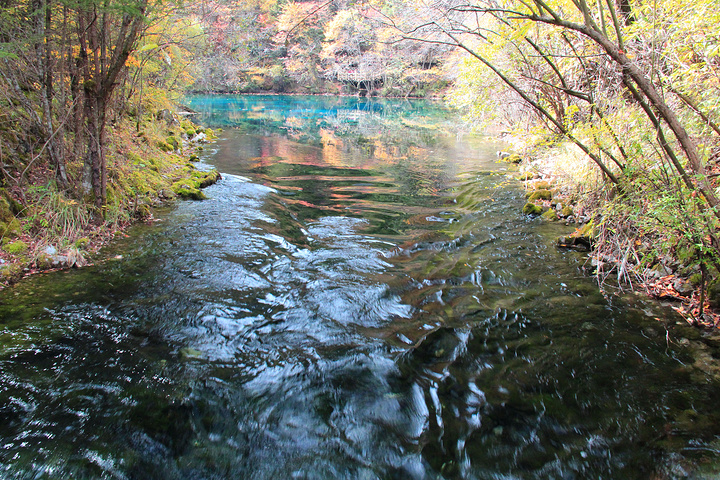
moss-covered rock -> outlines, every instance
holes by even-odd
[[[575,215],[573,209],[569,206],[564,206],[561,210],[560,215],[563,217],[567,217]]]
[[[171,187],[174,193],[181,198],[197,200],[201,200],[207,198],[200,190],[197,183],[192,179],[183,179],[174,183]]]
[[[533,188],[536,190],[550,190],[550,183],[544,180],[539,180],[541,181],[538,181],[533,184]]]
[[[596,231],[592,221],[579,228],[574,232],[567,236],[560,237],[557,242],[557,246],[565,248],[571,248],[585,250],[591,249],[595,239]]]
[[[552,194],[550,190],[542,189],[540,190],[536,190],[530,193],[528,197],[528,201],[532,202],[536,200],[552,200]]]
[[[709,303],[712,308],[720,308],[720,281],[716,281],[710,284],[707,289],[707,296]]]
[[[137,166],[141,166],[144,164],[143,160],[141,156],[133,152],[131,152],[127,154],[127,158],[132,164]]]
[[[217,181],[221,179],[221,176],[217,170],[212,170],[205,172],[199,171],[193,172],[192,177],[197,180],[198,184],[198,188],[205,188],[216,183]]]
[[[180,142],[177,137],[173,136],[168,136],[165,141],[173,150],[178,150],[180,147]]]
[[[193,199],[198,200],[208,198],[199,190],[209,186],[217,182],[222,177],[217,170],[203,171],[192,170],[192,166],[190,166],[190,172],[189,177],[178,180],[171,186],[172,190],[177,196],[188,199]]]
[[[25,208],[19,203],[13,199],[5,189],[0,189],[0,221],[8,223],[15,219],[15,215],[21,215]]]
[[[82,237],[75,242],[75,247],[79,250],[81,250],[87,248],[90,242],[89,238],[85,237]]]
[[[135,211],[135,216],[140,219],[147,219],[151,217],[151,210],[149,205],[143,203],[138,205]]]
[[[40,253],[35,260],[35,267],[41,270],[45,270],[49,269],[53,267],[53,258],[49,255],[45,253]]]
[[[522,211],[524,215],[536,216],[542,214],[542,207],[541,207],[530,202],[527,202],[523,207]]]
[[[507,163],[518,164],[522,162],[522,158],[517,154],[513,154],[505,156],[501,157],[502,161],[503,161]]]
[[[22,267],[18,264],[14,263],[0,266],[0,280],[5,281],[13,282],[19,279],[22,275]]]
[[[22,229],[21,225],[17,218],[13,218],[7,222],[3,221],[0,221],[0,236],[7,238],[14,238],[20,235]]]
[[[521,181],[527,181],[532,180],[537,177],[537,174],[533,172],[529,171],[525,172],[524,172],[517,176],[517,179]]]
[[[28,245],[24,242],[18,239],[17,241],[6,244],[3,248],[7,253],[15,255],[25,253],[28,249]]]
[[[177,198],[177,194],[176,194],[170,189],[160,189],[158,193],[158,197],[162,199],[169,200],[171,200]]]
[[[542,216],[543,218],[550,221],[556,221],[558,220],[558,216],[554,209],[550,209],[543,213]]]

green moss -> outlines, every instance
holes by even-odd
[[[138,218],[143,219],[147,219],[151,217],[151,211],[149,205],[143,203],[143,204],[138,205],[135,212],[135,216]]]
[[[535,190],[549,190],[550,186],[549,182],[542,180],[542,181],[535,182],[533,186]]]
[[[19,278],[22,274],[22,267],[18,264],[11,264],[7,265],[3,265],[0,269],[0,278],[5,281],[13,281]]]
[[[522,158],[517,154],[512,154],[502,160],[505,162],[514,164],[518,164],[522,162]]]
[[[190,154],[189,161],[191,162],[195,162],[199,160],[199,158],[196,154],[192,154],[191,156]]]
[[[12,238],[16,237],[21,233],[22,227],[20,223],[17,219],[13,217],[9,222],[0,221],[0,236],[8,238]]]
[[[12,199],[9,195],[4,189],[0,189],[0,220],[7,223],[12,221],[15,217],[15,215],[19,214],[24,209],[19,203]]]
[[[206,172],[196,171],[192,173],[192,177],[198,182],[197,184],[198,188],[205,188],[216,183],[221,177],[221,176],[217,170],[213,170]]]
[[[161,150],[165,152],[170,152],[174,150],[173,147],[166,142],[164,141],[161,141],[157,142],[157,147]]]
[[[173,183],[171,188],[175,194],[182,198],[200,200],[207,198],[200,190],[197,185],[198,185],[194,180],[190,179],[184,179]]]
[[[185,130],[185,132],[188,137],[192,137],[196,135],[196,130],[192,128],[189,128]]]
[[[129,152],[127,156],[128,161],[129,161],[134,165],[142,165],[143,161],[141,157],[137,154],[133,152]]]
[[[558,220],[558,216],[555,210],[554,209],[550,209],[543,214],[542,213],[542,217],[547,220],[552,221],[556,221]]]
[[[517,179],[521,181],[528,181],[533,179],[536,178],[536,174],[534,172],[526,171],[528,172],[524,172],[517,176]]]
[[[574,213],[573,209],[569,206],[566,206],[562,208],[561,212],[561,216],[566,217],[572,216],[575,214]]]
[[[20,240],[16,241],[8,244],[3,247],[3,248],[7,253],[15,255],[25,253],[28,249],[28,245],[24,242]]]
[[[174,136],[168,136],[165,141],[168,145],[172,147],[173,150],[176,150],[180,148],[180,141]]]
[[[524,205],[522,210],[523,214],[527,215],[536,216],[541,214],[542,212],[542,207],[538,206],[533,203],[529,202]]]
[[[531,201],[540,200],[551,200],[552,198],[552,193],[548,190],[545,189],[541,190],[537,190],[531,193],[528,198],[528,201],[533,202]]]
[[[48,255],[42,252],[35,260],[35,264],[36,268],[43,270],[52,268],[53,258]]]
[[[177,195],[183,198],[195,199],[197,200],[204,199],[207,197],[199,190],[215,183],[221,178],[220,174],[215,170],[207,171],[199,171],[188,168],[189,174],[189,178],[185,178],[177,181],[171,187],[173,192]]]
[[[85,248],[89,245],[90,241],[87,237],[82,237],[75,242],[75,247],[80,250]]]
[[[577,235],[591,238],[595,236],[596,234],[594,223],[593,221],[590,221],[578,229],[577,231]]]

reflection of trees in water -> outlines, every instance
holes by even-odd
[[[202,123],[231,126],[252,135],[253,153],[245,158],[256,157],[250,162],[257,166],[280,162],[371,169],[379,168],[391,175],[404,194],[416,196],[435,193],[444,187],[453,167],[446,160],[452,157],[457,146],[454,135],[447,135],[452,128],[447,110],[430,102],[362,99],[343,97],[275,97],[198,97],[193,107],[203,112]]]
[[[251,133],[283,133],[298,136],[309,143],[320,142],[320,129],[333,130],[340,136],[354,135],[372,138],[378,136],[393,139],[400,136],[406,141],[421,144],[430,136],[422,134],[424,129],[448,131],[452,126],[447,122],[448,112],[441,105],[425,101],[359,99],[352,97],[301,97],[279,96],[195,96],[188,99],[190,105],[202,112],[199,118],[201,124],[211,127],[232,127],[244,129]]]

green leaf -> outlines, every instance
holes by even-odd
[[[154,49],[157,49],[159,46],[157,44],[153,43],[149,43],[144,45],[138,49],[138,52],[142,52]]]

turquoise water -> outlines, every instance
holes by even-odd
[[[225,129],[216,143],[208,145],[201,160],[223,172],[223,180],[206,190],[207,201],[187,202],[156,212],[159,223],[137,226],[89,268],[32,277],[0,293],[0,476],[6,478],[251,479],[382,479],[713,478],[718,455],[720,385],[712,374],[717,342],[688,327],[667,308],[637,296],[606,296],[586,273],[583,256],[554,248],[554,238],[573,229],[520,215],[525,193],[493,156],[501,144],[456,130],[457,116],[435,104],[336,97],[199,96],[188,99],[202,125]]]

